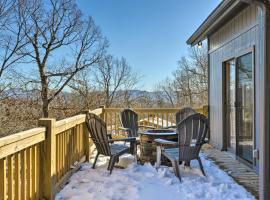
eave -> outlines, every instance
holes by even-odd
[[[216,8],[206,19],[199,27],[191,36],[187,41],[187,45],[188,44],[193,46],[207,38],[208,36],[214,32],[223,25],[230,19],[234,16],[238,14],[241,10],[245,8],[248,4],[244,2],[241,0],[223,0]]]

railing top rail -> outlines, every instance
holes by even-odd
[[[43,133],[45,134],[46,129],[43,127],[38,127],[40,128],[35,128],[28,130],[24,131],[11,135],[1,138],[0,139],[0,147],[2,147],[9,144],[21,141],[23,139],[24,139],[35,136],[36,135]]]
[[[175,113],[181,109],[182,108],[133,108],[131,109],[135,111],[135,112],[142,113]],[[125,108],[104,108],[104,111],[107,113],[119,112]],[[201,108],[195,108],[195,110],[199,112],[203,111],[203,110],[202,106]]]
[[[71,128],[77,126],[75,125],[81,124],[85,122],[85,118],[86,116],[85,114],[82,114],[78,115],[71,117],[58,121],[55,123],[56,129],[56,134],[58,134]]]
[[[35,128],[33,129],[32,129],[25,131],[12,135],[2,138],[0,138],[0,159],[1,159],[8,156],[20,151],[44,141],[45,139],[45,133],[46,129],[44,128]]]

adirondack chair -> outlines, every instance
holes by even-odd
[[[197,113],[195,110],[189,107],[186,107],[181,109],[175,114],[176,120],[176,124],[175,126],[169,126],[164,128],[176,128],[176,125],[180,122],[187,117],[193,114]]]
[[[169,141],[160,139],[154,140],[157,144],[157,158],[156,167],[159,168],[161,160],[161,156],[164,156],[170,160],[172,164],[175,174],[179,179],[181,181],[180,171],[178,166],[180,161],[184,161],[189,163],[190,161],[195,159],[198,160],[202,173],[205,177],[205,174],[201,160],[199,154],[201,147],[204,143],[205,138],[209,131],[209,127],[208,120],[205,116],[199,113],[197,113],[187,117],[187,118],[181,121],[177,126],[178,138],[178,142]],[[170,145],[176,148],[164,148],[161,146],[165,144]]]
[[[139,128],[143,128],[154,129],[156,128],[152,126],[138,125],[138,114],[132,110],[130,109],[124,109],[124,110],[120,112],[120,119],[121,127],[118,128],[127,132],[129,137],[138,137],[138,134]]]
[[[109,170],[111,174],[114,167],[115,163],[119,161],[119,157],[124,154],[126,153],[130,153],[135,156],[135,160],[136,158],[136,138],[134,137],[123,138],[111,139],[108,136],[107,132],[106,123],[100,118],[96,115],[92,113],[87,113],[86,116],[86,123],[90,136],[93,141],[95,145],[97,150],[97,154],[94,161],[92,168],[95,168],[96,163],[99,155],[109,156],[110,158],[107,170]],[[117,140],[118,141],[130,142],[130,146],[127,146],[123,144],[116,144]]]

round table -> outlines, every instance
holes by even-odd
[[[144,164],[145,162],[149,162],[153,165],[156,161],[156,142],[153,140],[158,139],[162,139],[174,141],[177,141],[178,137],[177,132],[176,134],[175,130],[167,129],[153,129],[143,132],[139,133],[140,137],[140,160],[141,164]],[[161,162],[165,165],[169,165],[170,163],[164,158],[162,158]]]

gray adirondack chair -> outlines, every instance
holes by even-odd
[[[180,171],[178,166],[180,161],[184,161],[189,163],[190,161],[195,159],[199,161],[200,169],[205,177],[205,174],[201,160],[199,154],[201,147],[204,143],[205,138],[209,131],[209,127],[208,120],[205,116],[199,113],[191,115],[186,118],[180,122],[177,126],[178,138],[178,142],[174,142],[160,139],[154,140],[157,144],[157,158],[156,167],[160,167],[161,156],[164,156],[170,160],[172,164],[174,171],[175,175],[181,180]],[[176,148],[161,148],[165,144],[170,144]]]
[[[127,132],[129,137],[138,137],[138,134],[139,128],[143,128],[154,129],[156,128],[152,126],[138,125],[138,114],[132,110],[130,109],[124,109],[124,110],[120,112],[120,119],[121,127],[118,128]]]
[[[94,161],[92,168],[95,168],[96,163],[99,155],[109,156],[110,158],[107,170],[111,173],[114,167],[115,163],[119,161],[119,157],[124,154],[127,153],[131,153],[132,155],[136,155],[136,138],[134,137],[124,138],[114,139],[110,139],[110,137],[108,137],[107,131],[106,124],[103,120],[96,115],[92,113],[87,113],[86,116],[86,125],[90,134],[90,136],[93,141],[95,145],[97,150],[97,154]],[[127,146],[123,144],[116,144],[117,140],[118,141],[130,142],[130,146]]]
[[[176,128],[177,124],[187,117],[193,114],[197,113],[195,110],[189,107],[186,107],[181,109],[175,114],[176,120],[176,125],[174,126],[170,126],[164,128]]]

